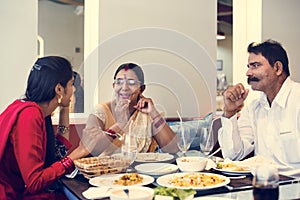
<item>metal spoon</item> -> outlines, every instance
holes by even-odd
[[[216,151],[206,157],[207,158],[209,158],[213,156],[221,150],[221,147],[219,147]]]

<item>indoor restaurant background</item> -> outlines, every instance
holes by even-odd
[[[300,82],[300,70],[297,70],[299,59],[298,53],[300,44],[300,29],[298,25],[300,0],[232,0],[232,10],[233,20],[232,27],[223,27],[223,31],[230,28],[229,33],[225,40],[217,41],[216,36],[218,27],[217,18],[217,0],[100,0],[84,0],[84,14],[73,13],[77,6],[72,6],[71,11],[74,17],[82,21],[78,24],[71,23],[65,21],[69,16],[60,15],[58,5],[53,2],[42,0],[2,0],[0,11],[1,33],[1,65],[0,82],[1,88],[0,111],[2,112],[9,103],[23,94],[25,90],[26,80],[30,69],[41,50],[41,44],[37,42],[38,35],[46,37],[46,33],[42,31],[47,29],[47,23],[51,14],[61,18],[51,23],[55,26],[68,27],[70,32],[82,39],[72,39],[58,31],[52,31],[58,34],[44,41],[44,46],[53,48],[41,53],[46,54],[57,54],[67,57],[84,78],[85,104],[85,112],[80,114],[72,114],[71,119],[80,118],[84,119],[96,103],[112,99],[112,76],[117,66],[124,62],[136,62],[144,67],[147,87],[145,95],[153,97],[154,101],[167,117],[175,117],[177,109],[186,117],[203,116],[216,110],[216,66],[217,60],[222,60],[229,84],[246,83],[247,45],[251,42],[258,42],[271,38],[282,43],[288,53],[290,61],[291,78]],[[252,92],[248,102],[256,95]],[[46,4],[52,7],[45,9]]]

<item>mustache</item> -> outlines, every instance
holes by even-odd
[[[247,81],[249,85],[250,82],[256,82],[261,81],[256,77],[248,77]]]

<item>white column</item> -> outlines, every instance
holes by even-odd
[[[248,59],[247,46],[252,42],[261,42],[262,38],[262,0],[233,0],[233,62],[233,85],[240,83],[244,84],[245,88],[250,88],[247,83],[247,79],[246,75],[247,67],[246,67]],[[246,102],[247,103],[256,98],[258,94],[256,92],[250,91],[249,95]]]

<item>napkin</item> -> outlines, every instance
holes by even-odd
[[[251,169],[255,169],[257,166],[262,165],[271,165],[275,166],[278,170],[287,170],[293,168],[291,167],[286,165],[282,165],[275,162],[272,159],[259,155],[252,157],[239,162],[243,165],[248,165]]]
[[[208,159],[208,161],[206,165],[205,170],[209,170],[217,167],[217,165],[212,159]]]
[[[83,196],[88,199],[97,199],[107,197],[111,196],[110,195],[110,189],[112,188],[108,187],[89,187],[88,189],[83,192],[82,193]]]

